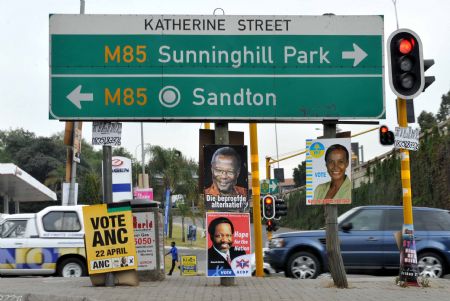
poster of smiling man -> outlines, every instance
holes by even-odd
[[[342,204],[351,204],[351,191],[352,187],[351,178],[351,140],[348,138],[334,138],[332,139],[325,139],[307,140],[306,169],[306,185],[307,193],[306,197],[307,205]]]
[[[208,230],[207,245],[207,277],[251,277],[250,250],[251,246],[250,229],[250,218],[249,213],[231,213],[221,212],[213,213],[206,213],[206,222]]]
[[[247,146],[241,145],[204,145],[204,185],[203,190],[205,198],[205,206],[207,210],[228,211],[243,211],[248,210],[248,179],[247,156]]]

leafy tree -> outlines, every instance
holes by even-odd
[[[306,183],[306,161],[302,161],[301,164],[298,165],[298,167],[294,168],[293,175],[294,180],[296,188],[297,187],[304,186]]]
[[[446,94],[442,95],[442,99],[439,110],[436,116],[437,121],[440,122],[447,120],[449,117],[450,119],[450,91]]]
[[[151,173],[153,186],[155,189],[155,198],[160,198],[162,202],[165,202],[165,193],[167,189],[170,189],[171,194],[186,194],[186,183],[190,183],[191,179],[194,175],[192,172],[192,162],[186,159],[179,150],[172,148],[167,149],[160,146],[151,146],[146,149],[150,156],[149,168]],[[172,238],[172,214],[170,209],[169,212],[169,237]]]
[[[422,132],[423,132],[437,125],[437,123],[436,119],[433,114],[434,113],[423,111],[422,111],[418,118],[418,123],[420,127]]]

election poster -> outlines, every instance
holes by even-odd
[[[241,145],[204,145],[204,185],[203,189],[205,200],[205,208],[208,210],[223,211],[249,211],[248,187],[247,146]]]
[[[134,239],[133,224],[132,214],[129,202],[123,203],[103,204],[87,206],[83,207],[83,213],[85,232],[85,244],[89,274],[94,274],[125,270],[133,269],[137,269],[136,251]]]
[[[206,214],[206,222],[208,230],[207,239],[207,277],[251,277],[251,256],[250,217],[248,213],[210,212]]]
[[[348,138],[332,138],[330,139],[323,139],[307,140],[306,145],[307,150],[306,157],[306,205],[312,205],[341,204],[351,204],[351,194],[352,190],[351,175],[351,140]]]
[[[181,268],[180,266],[182,276],[196,276],[197,274],[197,256],[193,255],[182,255],[181,258]]]

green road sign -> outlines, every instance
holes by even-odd
[[[384,117],[383,16],[207,16],[83,15],[50,15],[50,118],[66,120],[156,120],[198,121],[213,120],[242,121],[293,121],[331,119],[375,119]]]
[[[260,191],[262,195],[269,194],[276,194],[279,192],[278,185],[278,180],[276,179],[271,179],[269,180],[265,179],[260,181]]]

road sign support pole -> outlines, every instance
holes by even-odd
[[[337,214],[337,205],[333,204],[325,205],[326,238],[326,248],[328,256],[330,272],[334,283],[336,287],[341,288],[348,288],[348,283],[341,253],[340,248],[340,243],[338,235]],[[330,123],[324,121],[324,138],[336,138],[336,122]]]
[[[215,125],[215,144],[220,144],[225,145],[229,144],[229,142],[228,123],[224,122],[216,122]],[[235,277],[220,277],[220,285],[225,286],[231,286],[235,285]]]
[[[263,255],[262,250],[263,246],[262,237],[261,210],[260,201],[260,191],[259,168],[258,143],[257,134],[257,123],[249,123],[250,141],[251,164],[252,176],[252,188],[253,210],[253,221],[255,237],[255,249],[256,271],[256,277],[264,277],[263,264]]]
[[[269,180],[270,180],[270,162],[271,158],[269,157],[267,157],[265,158],[266,162],[266,179]]]
[[[112,147],[103,145],[103,203],[107,204],[112,203]],[[115,287],[115,278],[113,272],[108,272],[105,276],[105,287]]]
[[[404,222],[401,235],[402,238],[400,262],[400,273],[399,280],[410,286],[418,286],[417,275],[418,277],[417,256],[415,245],[413,221],[412,200],[412,195],[410,169],[410,163],[409,150],[405,149],[400,149],[401,163],[401,175],[403,204]],[[407,118],[407,100],[405,99],[398,98],[397,105],[398,122],[400,127],[408,127]],[[410,259],[406,265],[405,262],[406,258]],[[407,240],[403,239],[407,236]],[[405,249],[409,249],[407,253]],[[407,230],[409,231],[406,236]]]

